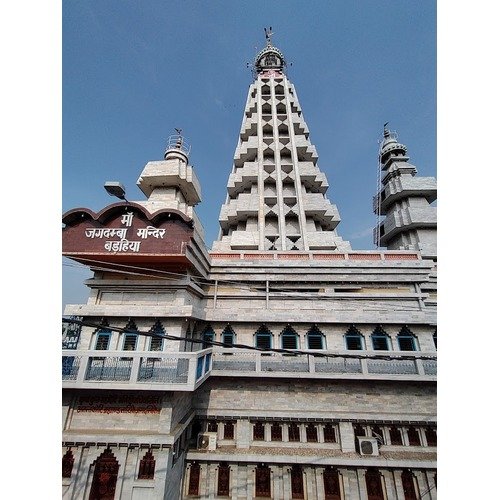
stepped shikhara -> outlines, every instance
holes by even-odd
[[[350,244],[337,235],[336,230],[340,217],[336,206],[329,201],[325,194],[328,188],[327,178],[317,165],[318,157],[315,146],[310,141],[308,128],[304,120],[295,88],[286,75],[286,61],[281,51],[272,45],[269,38],[267,45],[255,58],[254,71],[255,80],[250,86],[232,172],[227,185],[228,196],[219,217],[221,229],[218,240],[212,248],[217,251],[234,250],[328,250],[350,251]]]
[[[91,291],[85,304],[67,305],[62,356],[63,399],[62,479],[64,499],[106,500],[115,499],[202,499],[436,500],[436,394],[437,366],[435,178],[418,177],[404,147],[387,128],[380,149],[380,185],[373,206],[380,219],[374,233],[378,250],[355,250],[335,232],[341,217],[325,196],[328,186],[309,136],[294,88],[285,75],[285,59],[267,34],[267,46],[257,55],[232,173],[228,183],[228,199],[221,209],[219,238],[208,252],[195,208],[201,200],[201,186],[189,161],[190,149],[180,133],[170,139],[162,160],[147,162],[137,182],[146,200],[113,202],[98,212],[80,207],[63,214],[63,255],[89,267],[94,276],[85,282]],[[118,194],[121,183],[109,183]]]

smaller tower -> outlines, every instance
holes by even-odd
[[[422,256],[435,259],[437,255],[437,212],[436,207],[431,205],[437,198],[436,178],[432,177],[418,177],[416,167],[409,163],[406,146],[398,142],[397,135],[385,126],[379,152],[379,165],[381,177],[381,183],[380,190],[373,200],[373,211],[380,216],[385,216],[384,220],[374,229],[374,241],[377,246],[385,247],[391,250],[416,250],[421,252]]]
[[[189,162],[190,147],[181,134],[182,130],[176,129],[176,134],[169,137],[164,155],[164,160],[147,162],[138,180],[137,184],[143,193],[147,196],[148,200],[144,202],[138,202],[151,213],[161,209],[176,209],[194,220],[194,227],[203,239],[203,228],[194,210],[194,206],[201,201],[201,186],[192,166]]]

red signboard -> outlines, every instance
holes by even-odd
[[[72,210],[63,215],[62,247],[63,255],[74,259],[83,261],[85,257],[93,257],[97,260],[114,262],[133,261],[159,262],[167,257],[180,256],[185,256],[187,246],[193,234],[193,221],[177,210],[161,210],[151,214],[144,208],[136,203],[117,203],[107,207],[97,214],[86,208]]]

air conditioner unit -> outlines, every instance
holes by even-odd
[[[217,432],[206,432],[198,434],[197,444],[197,448],[201,450],[208,450],[212,451],[216,450],[217,440]]]
[[[363,437],[358,437],[358,448],[360,455],[367,456],[379,456],[379,451],[378,442],[377,438],[373,437],[367,437],[361,436]]]

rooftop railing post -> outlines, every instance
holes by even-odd
[[[82,354],[81,357],[79,369],[76,379],[76,384],[80,384],[84,382],[88,364],[90,359],[89,355]]]
[[[423,360],[420,358],[415,358],[415,360],[416,370],[419,375],[425,375],[425,369],[423,364]]]
[[[361,358],[360,361],[361,367],[361,371],[363,375],[367,375],[369,374],[368,367],[368,360],[365,358]]]
[[[256,370],[256,373],[260,373],[261,371],[261,354],[260,352],[256,352],[256,362],[255,366]]]
[[[308,354],[308,369],[309,373],[315,373],[315,356],[313,355]]]
[[[194,390],[196,384],[196,380],[197,362],[199,356],[190,356],[189,361],[188,374],[187,385]]]
[[[132,364],[130,378],[129,380],[132,382],[136,382],[138,381],[138,377],[141,360],[141,356],[136,356],[132,358]]]

